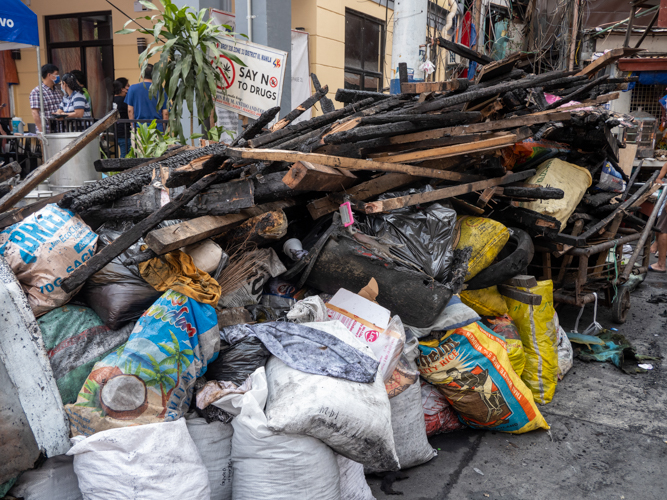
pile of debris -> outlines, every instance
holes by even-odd
[[[469,426],[516,433],[549,428],[536,405],[550,402],[558,381],[572,365],[572,349],[555,313],[553,281],[526,276],[538,250],[555,254],[599,240],[612,219],[632,231],[644,224],[631,210],[653,192],[650,181],[629,196],[633,183],[620,163],[619,144],[610,129],[631,124],[632,119],[601,108],[633,79],[593,78],[600,65],[579,72],[525,73],[521,55],[485,65],[473,81],[403,83],[399,96],[340,89],[335,98],[346,106],[334,110],[326,86],[269,128],[280,109],[269,109],[230,144],[174,148],[159,159],[100,161],[97,170],[120,172],[47,201],[0,214],[2,299],[16,336],[0,341],[0,355],[26,421],[0,475],[6,490],[44,453],[47,462],[21,476],[11,494],[27,498],[54,497],[56,476],[64,498],[134,497],[137,490],[143,498],[373,498],[363,476],[416,466],[436,456],[426,436]],[[65,155],[42,167],[0,200],[3,209],[57,166]],[[293,122],[318,101],[327,112],[309,120]],[[34,382],[48,395],[40,398],[21,388]],[[15,372],[34,372],[33,382],[20,381]],[[567,290],[569,261],[558,284]]]

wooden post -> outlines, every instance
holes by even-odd
[[[574,67],[574,62],[576,51],[576,45],[578,25],[579,0],[574,0],[573,18],[572,22],[571,39],[569,61],[568,66],[568,70],[572,71]]]
[[[26,179],[13,190],[0,199],[0,212],[3,212],[11,208],[34,189],[42,182],[55,172],[80,151],[97,136],[116,122],[120,116],[117,110],[113,110],[82,133],[76,140],[69,144],[44,164],[39,167],[26,177]]]

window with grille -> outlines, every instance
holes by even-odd
[[[376,18],[350,10],[346,9],[345,19],[346,23],[345,34],[345,82],[344,87],[348,89],[372,91],[379,91],[382,85],[383,49],[383,34],[385,27],[383,22]]]
[[[636,83],[631,95],[630,110],[631,113],[639,110],[649,113],[659,121],[661,120],[663,112],[663,108],[659,101],[667,92],[664,85],[644,85]]]

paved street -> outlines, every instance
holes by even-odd
[[[469,500],[554,500],[590,499],[663,500],[667,497],[667,392],[666,360],[654,363],[655,369],[647,374],[627,375],[609,363],[585,363],[576,359],[573,367],[558,387],[553,402],[539,408],[551,427],[551,432],[540,431],[519,435],[469,430],[437,436],[430,441],[440,454],[429,463],[406,471],[409,478],[394,483],[394,490],[404,492],[402,497],[385,495],[380,489],[380,480],[369,476],[369,483],[377,499],[398,498],[419,500],[444,499]],[[638,353],[658,356],[667,354],[667,318],[659,315],[667,310],[667,304],[649,304],[645,302],[654,293],[667,293],[667,276],[651,273],[647,279],[632,295],[632,306],[627,323],[617,328],[637,347]],[[568,306],[560,312],[561,323],[566,330],[573,328],[578,310]],[[604,327],[614,327],[608,310],[600,308],[597,319]],[[592,321],[592,308],[589,304],[580,324],[581,331]]]

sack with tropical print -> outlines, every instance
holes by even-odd
[[[88,436],[104,430],[127,426],[179,420],[190,406],[195,380],[206,372],[207,365],[217,357],[220,343],[216,313],[212,306],[200,303],[172,290],[168,290],[151,306],[137,322],[127,342],[95,364],[84,384],[75,403],[66,405],[72,435]]]

